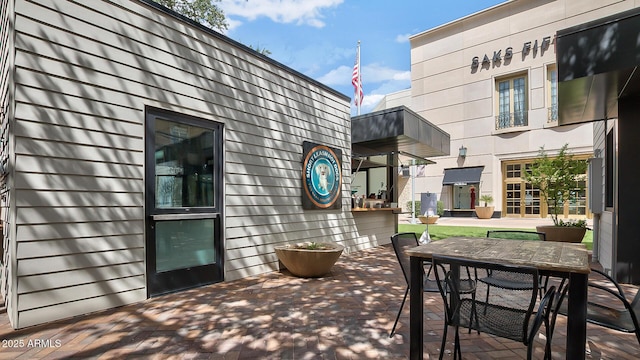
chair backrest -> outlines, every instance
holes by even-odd
[[[546,236],[544,232],[531,231],[521,230],[488,230],[486,236],[489,238],[515,239],[524,240],[539,240],[544,241],[546,240]]]
[[[627,293],[620,284],[609,275],[603,271],[592,268],[590,277],[598,274],[606,280],[603,282],[590,280],[588,284],[590,290],[594,288],[614,296],[618,299],[610,298],[610,302],[606,304],[601,304],[595,305],[600,309],[605,309],[609,307],[613,310],[604,312],[606,316],[602,317],[594,313],[591,317],[589,311],[587,314],[587,320],[596,324],[615,329],[620,329],[624,328],[628,331],[636,332],[636,336],[640,344],[640,290],[636,290],[634,298],[629,302],[627,297]],[[623,318],[619,316],[612,316],[612,314],[619,313],[623,310],[619,307],[621,301],[625,308],[629,313],[629,318],[632,324],[625,323]],[[633,325],[633,329],[629,326]],[[616,287],[613,290],[612,286]]]
[[[401,233],[397,233],[391,236],[391,240],[393,248],[404,275],[407,285],[411,284],[410,283],[410,258],[405,251],[410,248],[415,247],[419,245],[417,237],[415,233],[411,232],[405,232]]]
[[[533,285],[533,289],[522,290],[508,289],[497,287],[492,287],[492,297],[488,298],[486,302],[479,300],[466,300],[476,308],[475,323],[470,314],[463,315],[459,313],[461,308],[461,293],[456,280],[453,276],[451,271],[447,272],[445,279],[440,279],[441,275],[436,271],[436,280],[446,282],[448,289],[441,288],[441,293],[445,306],[447,320],[450,325],[473,328],[480,331],[519,341],[525,344],[530,343],[529,324],[538,298],[539,284],[539,276],[538,271],[535,267],[519,266],[497,263],[434,255],[432,259],[433,266],[448,265],[450,269],[466,267],[473,270],[475,274],[491,271],[520,274],[530,280]],[[505,321],[510,322],[509,326],[505,326]],[[516,312],[519,316],[510,316]],[[447,297],[447,290],[451,295]],[[485,309],[492,309],[495,311],[489,311]]]
[[[640,290],[638,290],[635,295],[630,304],[631,308],[633,308],[634,311],[636,316],[640,316]],[[639,320],[640,322],[640,319],[636,319]]]

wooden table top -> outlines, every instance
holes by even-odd
[[[410,256],[430,259],[433,254],[477,260],[504,263],[508,264],[533,266],[541,270],[575,273],[590,273],[590,268],[588,258],[588,252],[584,244],[547,241],[498,239],[486,238],[450,237],[406,250]]]

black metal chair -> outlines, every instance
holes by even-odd
[[[640,328],[638,315],[640,315],[640,290],[636,291],[635,295],[631,301],[629,301],[623,288],[612,277],[597,269],[591,269],[588,285],[587,322],[614,330],[629,333],[634,333],[640,346]],[[560,301],[558,313],[567,316],[567,303]],[[593,277],[596,273],[597,278]]]
[[[461,353],[459,335],[459,327],[468,328],[520,342],[527,346],[527,358],[531,360],[534,340],[544,322],[546,331],[545,358],[551,358],[551,342],[552,334],[549,320],[555,294],[555,287],[551,287],[539,302],[536,311],[535,306],[538,301],[539,281],[538,271],[535,267],[516,266],[434,255],[432,265],[437,267],[447,265],[452,269],[465,267],[473,269],[474,273],[490,271],[497,271],[517,274],[527,278],[533,286],[528,290],[518,290],[503,288],[495,286],[500,292],[499,296],[492,296],[490,301],[479,301],[464,295],[459,290],[457,275],[450,269],[442,279],[439,271],[435,273],[438,285],[443,281],[446,285],[440,285],[440,293],[445,305],[445,322],[440,353],[440,360],[443,356],[446,343],[448,326],[455,326],[454,359],[462,358]],[[513,301],[516,297],[522,301]]]
[[[533,288],[533,284],[530,278],[527,274],[522,274],[511,272],[489,271],[485,277],[479,277],[477,280],[487,285],[486,296],[486,301],[488,301],[491,286],[515,290],[529,290]],[[488,238],[518,239],[527,240],[540,240],[545,241],[545,233],[539,232],[520,230],[490,230],[486,232]],[[548,278],[544,277],[539,279],[539,283],[544,283],[541,287],[542,291],[540,295],[542,296],[547,286]]]
[[[393,337],[398,322],[410,289],[410,258],[406,253],[407,249],[418,246],[419,244],[416,234],[412,232],[395,233],[391,238],[392,245],[405,279],[407,287],[399,310],[389,337]],[[423,275],[424,279],[423,287],[425,292],[439,292],[439,287],[435,279],[430,275],[435,271],[430,261],[424,261],[424,265],[428,267],[428,271]],[[468,292],[475,289],[475,281],[471,279],[470,273],[468,271],[467,278],[463,283],[464,291]],[[440,271],[446,271],[443,267]]]

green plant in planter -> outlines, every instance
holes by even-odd
[[[437,203],[437,215],[439,216],[443,216],[444,214],[444,205],[443,201],[438,200]]]
[[[586,220],[580,219],[582,220],[573,220],[563,221],[562,219],[558,219],[558,224],[556,224],[556,226],[563,227],[573,227],[586,228],[587,224]]]
[[[488,205],[488,204],[492,203],[494,199],[493,198],[491,195],[487,194],[480,196],[480,201],[483,202],[484,202],[484,207],[487,207]]]
[[[529,171],[525,171],[524,179],[540,190],[541,197],[543,198],[552,212],[551,216],[555,226],[574,227],[586,227],[586,223],[584,220],[563,222],[557,218],[566,201],[574,200],[578,192],[584,191],[584,185],[580,181],[584,176],[588,165],[586,160],[575,160],[572,155],[567,153],[568,144],[564,144],[556,157],[549,157],[543,147],[540,148],[539,157],[533,163]]]
[[[494,211],[494,207],[488,205],[493,201],[493,197],[489,194],[485,194],[480,197],[480,202],[484,202],[484,206],[475,206],[475,212],[476,216],[480,219],[490,219],[493,215]]]
[[[294,245],[293,248],[297,249],[316,250],[326,250],[330,248],[330,247],[325,244],[318,243],[314,242],[309,242],[305,243],[302,243]]]

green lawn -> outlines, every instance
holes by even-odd
[[[505,228],[491,228],[483,227],[461,226],[454,226],[440,225],[434,224],[436,225],[429,225],[429,234],[432,240],[439,240],[444,238],[456,236],[475,237],[486,237],[487,230],[509,230]],[[398,224],[398,232],[415,232],[419,238],[426,228],[426,224]],[[583,242],[590,251],[593,245],[593,234],[591,230],[588,230],[585,235]],[[525,230],[535,231],[535,229],[520,229]]]

